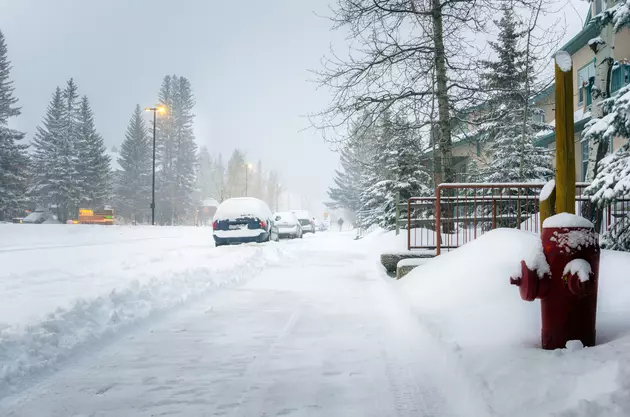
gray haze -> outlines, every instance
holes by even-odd
[[[202,0],[119,0],[97,1],[75,0],[0,0],[0,28],[5,34],[13,67],[12,75],[23,112],[14,124],[31,135],[41,120],[54,88],[74,76],[82,94],[87,94],[92,102],[98,128],[109,146],[122,142],[129,117],[137,103],[144,107],[155,103],[162,76],[174,73],[188,77],[192,83],[197,100],[195,128],[198,145],[207,146],[213,153],[222,152],[226,159],[234,147],[243,148],[252,162],[262,159],[267,167],[279,171],[283,185],[296,194],[307,195],[312,202],[322,202],[339,160],[315,131],[300,131],[310,124],[301,116],[321,109],[329,102],[327,91],[317,91],[307,70],[318,68],[321,56],[328,52],[330,44],[343,45],[345,33],[329,32],[330,22],[313,13],[326,14],[329,0],[252,0],[230,1]],[[568,25],[566,40],[579,31],[588,2],[572,0],[557,13]]]

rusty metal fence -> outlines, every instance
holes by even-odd
[[[487,232],[497,228],[515,228],[536,233],[540,233],[539,202],[539,194],[545,183],[526,183],[484,184],[473,183],[469,184],[442,184],[437,187],[435,197],[413,197],[408,200],[407,209],[408,249],[426,249],[435,250],[437,255],[444,251],[454,249],[477,238]],[[582,193],[589,183],[576,183],[576,212],[592,220],[601,231],[609,230],[621,219],[625,219],[630,212],[630,199],[625,199],[598,211]]]

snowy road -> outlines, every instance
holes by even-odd
[[[392,282],[385,279],[376,264],[376,257],[345,234],[327,233],[303,241],[283,242],[279,246],[291,246],[291,256],[258,270],[242,284],[215,289],[202,298],[189,301],[160,315],[147,318],[113,337],[59,363],[55,372],[36,374],[15,392],[0,399],[0,416],[153,416],[164,415],[193,416],[483,416],[490,414],[453,363],[423,330],[392,289]],[[234,248],[212,249],[216,258],[224,250],[233,252]]]

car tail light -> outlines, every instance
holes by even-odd
[[[213,229],[215,229],[215,231],[218,227],[218,221],[214,221],[213,224]]]
[[[268,224],[264,221],[262,221],[261,220],[260,225],[262,229],[266,229],[267,225]]]

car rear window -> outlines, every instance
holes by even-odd
[[[300,219],[300,224],[304,226],[305,225],[309,225],[310,223],[311,222],[307,219]]]

